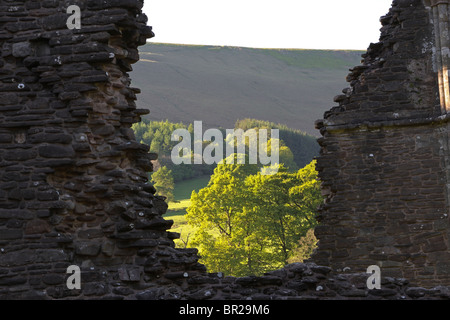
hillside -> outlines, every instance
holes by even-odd
[[[289,127],[315,135],[319,134],[314,128],[314,121],[323,117],[323,113],[333,106],[333,97],[348,85],[345,80],[349,68],[360,64],[362,51],[288,50],[176,45],[150,43],[140,49],[141,60],[135,65],[131,74],[134,86],[143,89],[137,103],[140,108],[149,108],[151,112],[148,119],[189,123],[195,120],[202,120],[205,128],[216,127],[233,128],[237,119],[252,118],[285,124]]]

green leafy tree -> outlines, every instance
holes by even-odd
[[[314,229],[310,229],[305,236],[300,239],[298,247],[293,250],[291,256],[288,260],[289,263],[295,263],[299,262],[301,263],[310,258],[313,252],[317,247],[317,243],[318,241],[314,234]]]
[[[310,164],[299,170],[295,175],[299,183],[295,187],[290,188],[289,192],[291,201],[289,205],[297,208],[302,216],[304,216],[305,224],[312,228],[317,224],[314,218],[314,213],[323,200],[322,195],[321,197],[320,183],[318,179],[318,174],[316,170],[316,160],[313,160]]]
[[[253,210],[260,216],[261,224],[265,225],[265,229],[261,229],[262,235],[269,239],[273,252],[274,259],[282,265],[286,264],[291,252],[297,245],[299,240],[307,231],[311,226],[310,221],[314,220],[314,213],[308,213],[298,210],[294,204],[291,189],[295,188],[299,182],[297,175],[287,172],[285,168],[281,167],[278,173],[273,175],[263,175],[259,174],[248,178],[247,185],[253,194]]]
[[[293,172],[297,171],[298,167],[294,160],[294,155],[290,148],[285,144],[283,140],[271,138],[267,143],[266,153],[271,154],[272,150],[272,144],[277,143],[278,143],[278,148],[277,150],[279,154],[279,163],[283,165],[288,171]]]
[[[315,211],[322,198],[320,194],[314,162],[295,173],[289,173],[284,166],[280,166],[278,173],[273,175],[262,175],[257,166],[219,164],[215,170],[207,187],[192,193],[191,202],[186,218],[190,224],[198,229],[191,244],[199,248],[202,261],[210,271],[219,271],[236,276],[259,274],[285,266],[296,252],[301,238],[316,225]]]
[[[279,137],[292,152],[294,157],[294,160],[298,167],[303,167],[311,162],[313,158],[319,155],[319,146],[317,143],[317,138],[307,134],[299,130],[292,129],[283,124],[277,124],[272,122],[253,119],[246,119],[238,120],[235,125],[235,128],[242,128],[244,131],[252,128],[269,129],[269,134],[271,129],[279,129]]]
[[[243,230],[249,230],[251,221],[246,216],[245,206],[248,196],[245,189],[245,179],[248,175],[256,173],[258,169],[257,165],[219,164],[212,175],[207,187],[202,189],[197,193],[193,192],[191,198],[191,205],[187,210],[186,220],[198,229],[191,244],[199,248],[204,262],[210,270],[215,270],[235,275],[245,274],[248,269],[242,262],[246,254],[242,246],[243,240]]]
[[[171,155],[172,150],[180,141],[171,141],[172,133],[177,129],[188,129],[192,140],[194,128],[191,123],[188,127],[182,123],[172,123],[167,120],[163,121],[151,121],[144,119],[142,122],[134,124],[132,128],[133,128],[137,141],[150,146],[150,152],[158,154],[158,160],[161,165],[166,167],[172,171],[172,177],[176,182],[206,175],[211,175],[215,166],[216,165],[190,165],[184,164],[176,165],[172,162]]]
[[[261,217],[264,217],[266,221],[266,232],[268,237],[273,241],[274,255],[278,256],[278,261],[282,261],[286,264],[299,246],[298,240],[306,235],[309,230],[313,229],[317,224],[315,217],[317,208],[323,200],[320,189],[320,183],[317,176],[316,165],[316,161],[312,161],[310,164],[294,173],[289,173],[281,167],[278,174],[265,176],[261,175],[250,177],[247,183],[257,197],[253,200],[255,205],[254,210],[258,211]]]
[[[174,181],[172,176],[172,172],[165,166],[161,166],[158,171],[154,172],[151,176],[152,183],[153,183],[158,195],[165,196],[168,203],[174,201],[174,197],[173,193],[174,187]]]

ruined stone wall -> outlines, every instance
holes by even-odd
[[[385,275],[407,278],[414,283],[426,286],[450,285],[449,198],[448,188],[449,180],[448,116],[441,103],[440,84],[442,65],[438,60],[441,48],[435,43],[441,32],[432,12],[437,8],[420,0],[399,0],[394,2],[391,10],[381,20],[383,26],[379,43],[371,45],[364,57],[362,65],[354,68],[347,79],[352,86],[334,99],[340,105],[326,112],[324,120],[315,123],[323,136],[319,141],[322,148],[317,167],[326,199],[319,216],[321,224],[316,230],[316,235],[319,239],[319,249],[313,258],[317,263],[330,266],[334,269],[350,268],[354,270],[362,270],[371,265],[379,265]]]
[[[151,162],[157,155],[147,153],[149,148],[136,142],[131,127],[147,110],[137,110],[134,101],[139,90],[131,87],[128,72],[132,70],[130,65],[140,59],[137,48],[153,35],[150,27],[146,26],[147,18],[141,12],[143,1],[46,1],[0,1],[0,275],[0,297],[21,297],[28,294],[61,297],[76,293],[65,290],[66,269],[70,265],[77,265],[89,273],[84,278],[85,295],[105,295],[109,281],[125,280],[139,283],[145,270],[145,281],[151,281],[168,269],[184,271],[197,268],[195,250],[178,251],[174,249],[173,239],[178,235],[166,232],[173,222],[161,218],[167,207],[163,199],[154,196],[155,189],[148,182],[147,172],[152,169]],[[66,12],[68,5],[77,5],[81,8],[82,28],[69,30],[66,24],[70,15]]]

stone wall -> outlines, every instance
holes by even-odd
[[[108,279],[131,281],[139,281],[144,270],[147,281],[152,281],[167,269],[188,271],[196,268],[205,269],[197,264],[196,250],[175,250],[173,240],[178,235],[167,232],[173,222],[161,218],[167,207],[163,199],[154,196],[155,189],[148,181],[147,172],[153,168],[150,161],[157,156],[148,153],[149,147],[136,142],[131,126],[149,111],[137,109],[134,102],[139,89],[131,87],[128,73],[139,58],[137,47],[144,44],[153,34],[150,27],[146,26],[147,18],[141,12],[143,1],[48,1],[0,1],[0,222],[0,297],[19,297],[23,294],[33,294],[30,287],[54,297],[64,297],[63,293],[53,292],[55,285],[65,284],[67,265],[77,265],[87,270],[102,268],[101,274],[92,274],[92,278],[97,281]],[[70,16],[66,11],[69,4],[81,7],[82,29],[69,30],[66,24]],[[85,289],[93,295],[100,290],[95,286]]]
[[[414,283],[426,286],[450,285],[449,200],[449,182],[448,114],[441,104],[440,83],[442,64],[437,58],[440,51],[435,41],[445,30],[434,29],[438,23],[434,20],[433,11],[436,7],[425,6],[421,0],[397,0],[387,15],[381,18],[382,26],[380,42],[371,45],[364,57],[362,65],[354,68],[347,78],[352,86],[334,99],[340,105],[325,113],[325,118],[315,123],[323,136],[319,141],[322,148],[317,167],[326,199],[319,216],[321,224],[316,230],[316,236],[320,239],[319,248],[313,259],[318,263],[331,266],[334,270],[349,267],[353,270],[362,270],[371,265],[379,265],[386,275],[406,278]]]

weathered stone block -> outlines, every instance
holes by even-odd
[[[61,285],[65,283],[65,277],[61,275],[57,274],[47,274],[42,277],[42,281],[46,284],[53,285]]]
[[[42,234],[49,233],[51,229],[49,225],[46,221],[40,220],[38,220],[28,221],[24,232],[27,235],[38,234]]]
[[[100,252],[101,248],[101,244],[100,243],[90,242],[78,242],[74,244],[75,246],[75,252],[80,255],[85,256],[97,256]]]
[[[23,236],[23,231],[19,229],[20,230],[10,229],[4,229],[0,230],[0,240],[12,240],[21,239]]]
[[[46,158],[70,158],[72,157],[76,154],[71,146],[68,146],[49,145],[47,145],[49,146],[43,146],[38,148],[39,154],[39,156]]]

